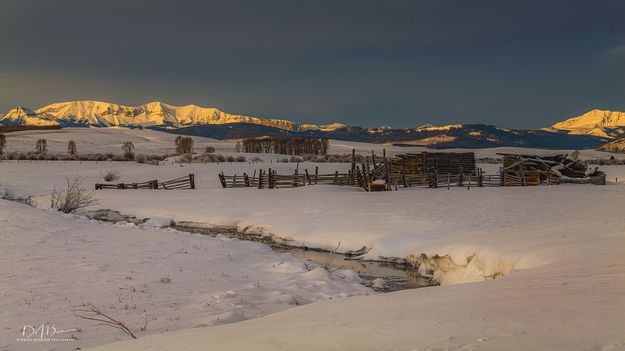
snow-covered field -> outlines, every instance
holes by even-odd
[[[14,197],[33,195],[41,210],[1,200],[0,273],[2,279],[0,308],[9,328],[0,329],[0,348],[15,349],[41,347],[14,343],[20,325],[55,321],[63,329],[81,326],[80,341],[43,345],[63,350],[112,342],[123,334],[72,317],[69,307],[91,301],[138,328],[147,316],[156,318],[136,341],[125,341],[98,347],[103,350],[309,349],[498,350],[556,349],[565,350],[625,350],[625,184],[610,183],[606,186],[570,185],[512,188],[401,189],[397,192],[369,193],[349,187],[316,186],[274,190],[220,189],[216,173],[240,173],[270,167],[289,173],[296,164],[269,163],[267,158],[263,164],[233,163],[152,166],[134,163],[72,162],[0,163],[0,191]],[[108,225],[45,211],[51,187],[61,187],[67,178],[79,176],[91,187],[106,169],[117,169],[123,177],[119,181],[164,180],[194,172],[198,189],[190,191],[112,190],[94,192],[100,203],[94,206],[152,219],[152,224],[186,221],[238,226],[240,230],[266,233],[293,244],[330,249],[341,243],[340,250],[370,249],[364,258],[381,259],[392,257],[407,259],[438,278],[443,286],[374,295],[347,273],[329,275],[321,270],[307,271],[301,262],[286,254],[278,255],[262,245],[231,240],[202,237],[148,226]],[[381,153],[381,145],[331,142],[331,150],[374,150]],[[174,142],[150,131],[131,131],[153,137],[154,149],[163,150]],[[625,179],[625,166],[602,167],[611,179]],[[319,166],[322,171],[346,169],[346,164],[302,164],[299,169]],[[206,140],[225,149],[233,149],[232,143]],[[295,304],[319,299],[324,301],[287,309]],[[496,154],[500,149],[479,150],[485,156]],[[131,298],[138,307],[125,310]],[[168,273],[172,283],[159,282]],[[584,152],[584,157],[594,157],[595,151]],[[364,295],[335,300],[345,295]],[[143,282],[149,289],[140,293]],[[386,145],[388,153],[398,152]]]
[[[112,152],[120,155],[122,142],[129,141],[134,143],[136,153],[153,154],[173,153],[175,149],[174,144],[175,134],[139,129],[115,128],[67,128],[69,129],[55,130],[27,131],[7,133],[7,152],[17,151],[21,152],[34,151],[37,139],[43,138],[47,140],[49,152],[54,153],[66,153],[68,140],[72,140],[76,142],[79,153],[101,153]],[[382,155],[383,149],[386,149],[387,155],[391,156],[399,153],[426,151],[437,151],[421,147],[402,147],[389,144],[376,144],[333,140],[330,144],[329,153],[338,154],[349,154],[354,148],[358,154],[370,154],[372,150],[378,155]],[[508,146],[499,148],[481,149],[450,149],[446,151],[470,151],[475,152],[477,158],[490,157],[500,157],[496,153],[507,153],[552,154],[555,150],[513,148]],[[215,148],[217,153],[228,155],[235,154],[235,142],[199,137],[193,137],[195,150],[202,151],[207,145]],[[619,159],[625,159],[625,154],[614,154],[593,150],[581,150],[580,158],[585,159],[607,158],[613,156]],[[255,155],[268,160],[279,156],[263,154],[265,155]],[[570,153],[575,150],[559,150],[558,153]]]

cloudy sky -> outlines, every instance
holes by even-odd
[[[369,0],[261,1],[168,1],[94,0],[58,1],[2,0],[0,4],[0,111],[20,105],[35,108],[54,102],[93,99],[133,106],[151,101],[218,107],[226,112],[322,123],[335,121],[364,126],[412,127],[427,123],[489,123],[504,127],[535,128],[596,108],[625,111],[625,2],[621,0],[485,1],[411,0],[373,1]]]

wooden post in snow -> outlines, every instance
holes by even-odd
[[[352,179],[350,180],[353,186],[355,183],[355,168],[356,164],[355,155],[355,148],[352,149],[351,162],[351,171]]]
[[[195,189],[194,174],[189,174],[189,178],[190,186],[191,189]]]
[[[319,183],[318,182],[318,166],[316,166],[315,169],[315,184]]]

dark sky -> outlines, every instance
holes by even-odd
[[[157,100],[175,104],[193,104],[218,107],[226,112],[322,123],[337,121],[364,126],[414,127],[426,123],[488,123],[506,127],[529,128],[541,127],[594,108],[625,110],[625,0],[512,1],[448,0],[262,1],[137,1],[97,0],[56,1],[0,0],[0,111],[19,105],[35,108],[54,102],[88,99],[135,105]]]

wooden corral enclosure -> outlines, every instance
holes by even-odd
[[[395,190],[399,187],[427,187],[432,188],[457,186],[470,188],[474,186],[480,187],[491,186],[529,186],[543,184],[547,185],[568,183],[606,184],[604,172],[589,169],[584,162],[570,159],[565,155],[546,156],[503,154],[503,165],[497,173],[487,174],[481,169],[476,167],[476,161],[474,152],[455,153],[451,152],[425,152],[413,154],[402,154],[388,159],[385,154],[381,157],[374,154],[366,157],[363,163],[356,165],[355,150],[352,150],[352,158],[351,169],[344,173],[318,174],[318,168],[311,175],[306,168],[303,173],[299,173],[299,165],[293,174],[277,174],[274,169],[254,171],[251,177],[247,174],[230,176],[219,173],[222,188],[251,187],[274,189],[319,184],[347,185],[361,187],[368,191],[376,191]]]
[[[112,189],[142,189],[165,190],[191,189],[195,189],[195,179],[194,174],[190,174],[187,176],[166,181],[150,180],[150,181],[135,183],[95,183],[95,190]]]

